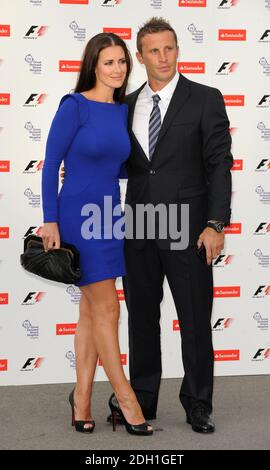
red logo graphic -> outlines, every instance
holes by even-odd
[[[10,161],[8,161],[0,160],[0,172],[9,172],[10,170]]]
[[[206,7],[207,5],[207,0],[179,0],[179,7]]]
[[[223,95],[224,101],[226,106],[244,106],[244,102],[245,98],[244,95]]]
[[[7,371],[8,369],[8,360],[6,359],[0,359],[0,372],[3,371]]]
[[[241,159],[234,159],[233,163],[233,167],[230,169],[233,171],[242,171],[243,169],[243,160]]]
[[[75,323],[71,323],[69,324],[56,324],[56,335],[74,335],[75,333],[77,324]]]
[[[3,238],[1,239],[5,238],[5,239],[9,238],[9,227],[0,227],[0,239]]]
[[[218,33],[218,37],[219,41],[246,41],[246,30],[244,29],[219,29]]]
[[[0,305],[4,305],[8,304],[8,299],[9,301],[8,294],[9,293],[0,293]]]
[[[38,368],[41,367],[42,363],[43,363],[44,359],[43,357],[38,357],[35,362],[34,364],[34,368]]]
[[[125,300],[124,291],[123,289],[117,289],[118,300],[120,301],[124,301]]]
[[[240,350],[238,349],[234,350],[218,350],[214,351],[214,360],[217,361],[239,361],[240,359]]]
[[[69,60],[60,60],[59,63],[59,72],[79,72],[80,70],[81,65],[81,61]]]
[[[89,0],[59,0],[59,3],[62,4],[83,4],[81,5],[89,4]]]
[[[103,30],[103,32],[109,32],[113,33],[117,35],[124,40],[128,40],[131,39],[132,29],[130,28],[116,28],[104,27]]]
[[[0,93],[0,105],[10,105],[10,94],[8,93]]]
[[[205,73],[205,63],[203,62],[179,62],[178,65],[178,71],[181,73]]]
[[[217,298],[225,297],[240,297],[240,286],[221,286],[217,287],[214,287],[214,294],[213,296]]]
[[[173,331],[180,331],[180,327],[179,320],[173,320]]]
[[[122,354],[120,355],[121,357],[121,363],[122,365],[126,365],[127,363],[127,354]],[[103,364],[100,358],[98,360],[98,365],[103,367]]]
[[[226,234],[241,234],[242,232],[242,223],[231,223],[229,226],[225,227],[224,232]]]
[[[9,37],[10,35],[10,25],[2,25],[1,23],[0,28],[0,36],[4,36]]]

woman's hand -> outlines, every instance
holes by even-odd
[[[44,223],[41,234],[45,251],[47,251],[53,249],[59,249],[60,247],[60,236],[58,226],[59,225],[55,222],[47,222],[49,223]]]
[[[65,169],[63,165],[61,168],[60,176],[61,178],[61,183],[63,184],[64,183],[65,173]]]

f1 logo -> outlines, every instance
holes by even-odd
[[[238,1],[239,0],[222,0],[219,6],[220,8],[224,7],[228,7],[228,8],[236,5]]]
[[[262,159],[258,166],[257,165],[256,170],[265,170],[270,169],[270,159]]]
[[[227,328],[232,325],[233,319],[234,318],[221,318],[217,320],[213,327],[213,329],[223,329]]]
[[[255,360],[259,358],[262,360],[264,359],[268,359],[270,356],[270,348],[266,348],[264,349],[258,349],[258,350],[255,355],[254,354],[253,360]]]
[[[215,260],[213,263],[213,267],[218,267],[223,266],[223,267],[231,263],[234,255],[219,255]]]
[[[262,106],[264,103],[266,106],[270,106],[270,99],[269,101],[270,95],[264,95],[263,97],[258,104],[258,106]]]
[[[35,235],[40,236],[42,228],[40,225],[40,227],[34,226],[33,226],[29,227],[29,228],[25,234],[23,238],[25,238],[29,235]]]
[[[267,38],[268,38],[269,34],[270,34],[270,30],[266,30],[263,34],[260,39],[262,41]]]
[[[36,106],[43,103],[44,99],[47,96],[44,94],[40,94],[35,93],[31,94],[24,104],[24,106]]]
[[[259,234],[257,233],[261,232],[265,233],[270,232],[270,223],[266,222],[262,222],[262,224],[261,222],[257,228],[254,233]]]
[[[23,366],[21,370],[33,370],[40,367],[44,359],[45,358],[39,357],[35,358],[28,358],[24,365]]]
[[[43,166],[44,160],[36,161],[38,160],[31,160],[24,170],[24,173],[29,172],[30,172],[30,170],[40,171],[41,170]]]
[[[260,285],[262,286],[259,286],[255,293],[253,297],[263,297],[267,295],[270,295],[270,285],[266,286],[264,285]]]
[[[43,292],[29,292],[28,294],[23,301],[23,305],[28,304],[28,305],[32,305],[36,303],[41,301],[45,293]]]
[[[47,29],[47,27],[45,26],[32,25],[29,29],[25,35],[25,38],[36,38],[40,36],[44,35]]]
[[[239,63],[233,62],[224,62],[220,68],[219,69],[217,73],[218,74],[228,74],[234,72],[238,64]]]

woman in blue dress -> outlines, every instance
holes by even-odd
[[[128,432],[138,435],[149,435],[153,433],[152,429],[145,421],[134,392],[125,376],[121,362],[118,336],[119,304],[115,283],[116,277],[125,275],[124,242],[121,226],[122,215],[120,201],[119,175],[130,153],[130,144],[127,127],[127,105],[123,103],[131,65],[130,55],[124,41],[112,33],[100,33],[93,37],[86,46],[75,92],[62,98],[50,129],[46,147],[46,154],[42,176],[42,191],[44,222],[42,236],[45,250],[60,248],[60,241],[74,244],[80,253],[81,278],[77,285],[81,289],[80,315],[76,330],[75,343],[77,384],[69,397],[72,410],[72,423],[79,432],[92,432],[95,426],[91,411],[91,397],[94,377],[98,356],[101,360],[114,391],[109,402],[113,418],[113,429],[115,430],[117,413],[121,416]],[[65,167],[65,181],[58,195],[59,166],[63,160]]]

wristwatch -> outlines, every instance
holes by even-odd
[[[224,228],[225,224],[223,223],[224,222],[211,220],[206,223],[207,227],[213,228],[216,232],[220,233],[224,231]]]

